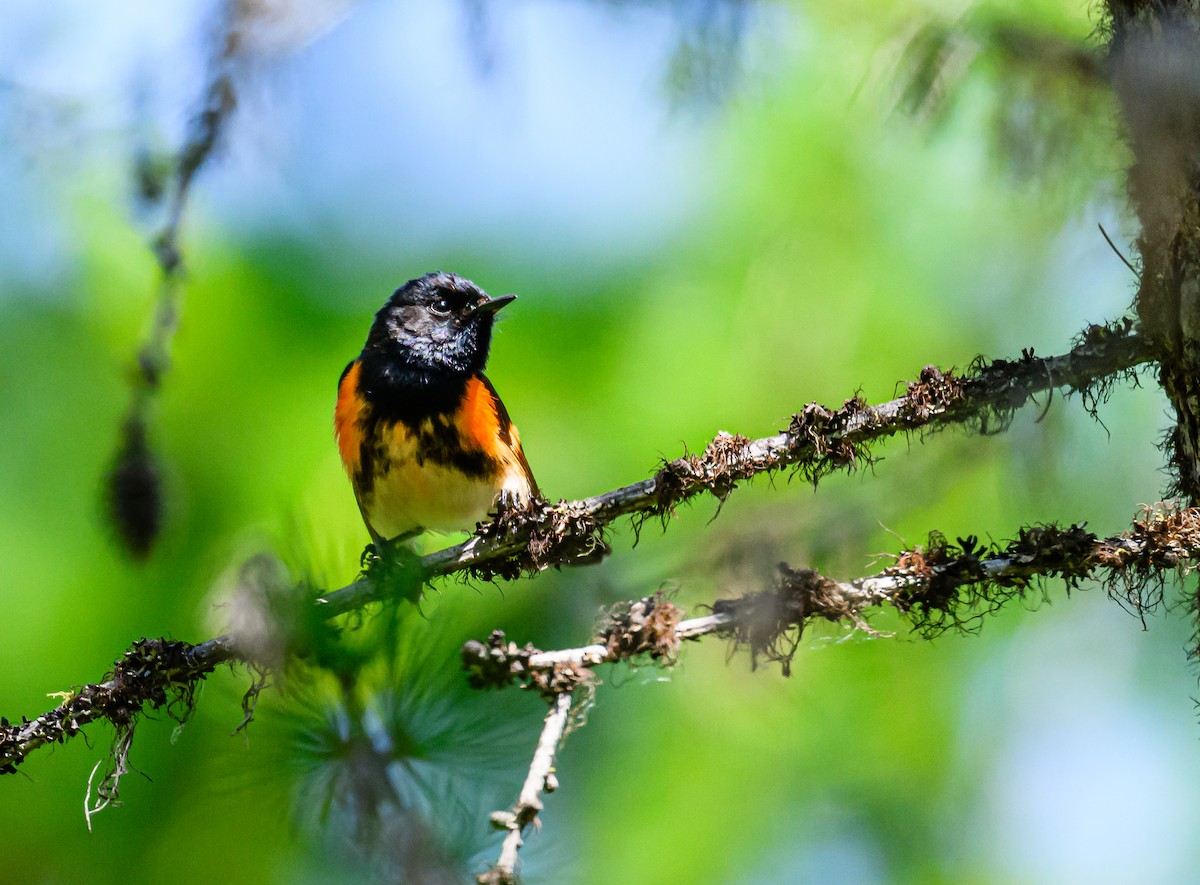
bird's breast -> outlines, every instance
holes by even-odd
[[[523,475],[506,469],[503,462],[482,451],[463,447],[452,433],[456,428],[442,424],[435,418],[424,422],[415,431],[401,422],[374,429],[378,444],[365,460],[373,461],[370,474],[359,478],[355,484],[365,516],[374,531],[386,539],[420,529],[443,531],[469,530],[486,518],[500,492],[506,490],[521,498],[529,498],[530,485]]]
[[[348,369],[341,382],[334,422],[339,450],[367,524],[375,536],[388,539],[420,529],[443,531],[469,530],[486,518],[501,491],[520,499],[531,499],[536,491],[514,428],[490,386],[476,377],[469,380],[461,394],[448,403],[446,410],[427,413],[417,418],[399,416],[376,408],[360,386],[357,361]]]

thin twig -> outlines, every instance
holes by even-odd
[[[148,429],[153,405],[171,361],[170,349],[179,322],[181,281],[185,270],[179,239],[192,184],[218,143],[237,103],[233,82],[233,67],[241,47],[240,24],[234,3],[229,3],[222,22],[220,46],[210,62],[209,77],[200,111],[191,119],[189,130],[177,155],[163,226],[149,243],[160,272],[152,325],[137,352],[130,405],[122,424],[113,466],[108,477],[108,496],[111,517],[127,549],[135,556],[147,556],[161,528],[162,492],[158,464],[150,446]]]
[[[1110,248],[1139,281],[1141,276],[1135,267],[1121,251],[1117,247],[1102,224],[1098,224],[1099,229]]]
[[[497,863],[476,878],[479,885],[510,885],[516,881],[516,868],[519,852],[524,842],[524,831],[531,825],[537,825],[539,812],[543,809],[542,794],[554,791],[558,787],[554,771],[554,762],[569,719],[572,703],[572,691],[563,691],[554,697],[550,711],[546,717],[529,770],[515,805],[510,810],[493,813],[491,821],[494,828],[507,830]]]

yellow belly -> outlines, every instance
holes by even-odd
[[[413,460],[394,465],[384,477],[377,478],[373,488],[362,503],[365,516],[376,533],[386,540],[421,529],[441,531],[473,530],[477,522],[484,520],[499,494],[496,483],[470,479],[455,469],[432,464],[419,465]]]
[[[364,516],[375,533],[386,540],[420,530],[449,531],[472,531],[477,523],[486,520],[502,490],[522,500],[531,497],[530,485],[523,472],[503,466],[490,477],[471,478],[455,467],[429,461],[418,463],[411,439],[402,444],[391,446],[388,468],[382,475],[376,475],[372,488],[358,497]]]

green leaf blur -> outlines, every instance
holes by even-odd
[[[47,694],[100,678],[130,642],[143,635],[202,641],[225,628],[224,593],[245,558],[272,549],[303,579],[329,589],[352,581],[367,537],[331,440],[334,384],[385,297],[405,279],[439,267],[466,275],[493,293],[520,293],[497,331],[488,372],[520,427],[528,458],[549,498],[579,498],[647,477],[662,458],[701,448],[718,429],[758,437],[777,432],[806,401],[885,400],[926,364],[965,367],[974,357],[1065,352],[1075,332],[1124,312],[1133,283],[1095,227],[1102,221],[1119,244],[1134,236],[1122,199],[1124,152],[1107,98],[1083,85],[1038,88],[985,43],[952,84],[934,121],[900,111],[910,37],[928,23],[957,29],[970,3],[848,3],[756,7],[739,53],[744,65],[711,103],[672,105],[666,80],[646,84],[665,127],[694,127],[702,146],[689,188],[696,209],[641,252],[518,214],[503,234],[476,227],[389,248],[352,223],[240,226],[206,196],[227,156],[199,178],[183,233],[187,271],[182,319],[150,435],[166,469],[166,530],[145,564],[125,558],[104,519],[100,493],[128,398],[124,375],[152,310],[157,273],[118,161],[40,172],[64,224],[62,268],[42,281],[0,273],[0,557],[5,616],[0,653],[0,714],[33,716],[58,702]],[[1068,599],[1052,584],[1047,597],[988,620],[980,634],[914,641],[896,618],[878,617],[879,639],[827,629],[806,635],[789,680],[710,639],[685,648],[675,669],[605,669],[586,726],[569,735],[557,765],[560,784],[522,853],[527,882],[638,883],[1183,881],[1200,860],[1190,834],[1200,822],[1193,679],[1182,651],[1189,627],[1178,611],[1141,625],[1094,588]],[[485,816],[515,799],[544,710],[532,696],[471,694],[457,672],[457,646],[497,628],[545,649],[585,643],[601,606],[677,584],[676,602],[692,613],[718,597],[760,588],[780,560],[850,579],[930,531],[1006,539],[1021,525],[1060,519],[1115,533],[1165,485],[1157,446],[1165,404],[1154,389],[1117,391],[1093,422],[1072,398],[1021,413],[1009,432],[983,438],[948,432],[886,444],[878,465],[810,487],[782,476],[738,489],[715,520],[712,500],[681,510],[666,529],[616,527],[609,561],[501,586],[444,582],[390,634],[377,623],[346,631],[345,642],[365,644],[372,629],[404,642],[359,671],[358,703],[390,712],[396,687],[439,698],[396,754],[456,770],[417,803],[463,867],[478,872],[498,851]],[[225,668],[210,677],[184,729],[160,714],[139,723],[122,801],[84,825],[84,788],[112,733],[104,727],[30,758],[19,776],[0,779],[0,880],[16,882],[390,882],[388,860],[356,846],[356,830],[319,783],[342,708],[325,675],[286,674],[263,694],[247,736],[233,736],[249,674]],[[1084,3],[1028,0],[971,7],[976,17],[1083,44],[1095,26]],[[600,20],[634,14],[616,2],[591,11]],[[1024,139],[1034,163],[1012,162],[1011,139]],[[428,227],[454,230],[452,205]],[[590,191],[565,195],[586,216]],[[1101,812],[1128,807],[1119,827]]]

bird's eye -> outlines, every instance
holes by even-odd
[[[451,312],[451,307],[448,301],[444,299],[440,299],[432,304],[430,309],[433,314],[437,316],[448,316]]]

